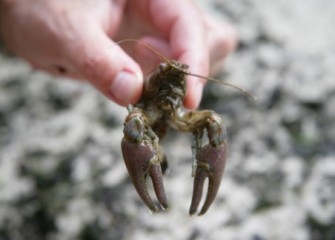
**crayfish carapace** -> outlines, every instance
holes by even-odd
[[[204,181],[208,176],[209,182],[207,196],[199,215],[204,214],[208,209],[216,197],[221,181],[225,165],[227,153],[227,141],[226,130],[221,116],[213,111],[209,110],[195,111],[188,111],[184,110],[182,105],[186,92],[186,75],[191,75],[208,79],[212,79],[193,74],[188,71],[188,65],[172,60],[167,59],[158,53],[164,62],[160,63],[158,67],[151,75],[145,83],[142,97],[138,103],[132,106],[128,106],[129,113],[124,124],[124,136],[122,142],[122,151],[125,163],[132,181],[139,195],[144,202],[152,211],[156,212],[167,209],[168,205],[163,183],[163,175],[167,166],[167,161],[159,142],[163,137],[168,127],[171,127],[179,131],[188,132],[192,133],[194,137],[192,148],[192,154],[193,162],[192,175],[194,178],[194,186],[191,206],[189,212],[191,215],[196,212],[202,196]],[[149,194],[146,183],[146,179],[150,175],[154,189],[159,203],[153,201]],[[202,143],[203,135],[206,134],[208,139],[207,145]],[[230,85],[250,95],[248,92],[233,85],[223,82],[225,84]],[[142,44],[157,53],[150,45]]]

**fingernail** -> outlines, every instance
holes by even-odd
[[[140,74],[136,74],[126,71],[121,71],[121,72],[117,74],[110,87],[111,94],[112,94],[116,101],[120,104],[125,105],[134,102],[135,98],[137,98],[138,92],[138,88],[141,81],[142,75]]]

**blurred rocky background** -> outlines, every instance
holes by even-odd
[[[43,73],[34,71],[23,61],[3,53],[0,57],[0,239],[21,240],[70,240],[75,239],[100,240],[185,239],[189,240],[248,239],[252,240],[281,239],[304,240],[310,239],[335,240],[335,30],[335,0],[236,0],[232,1],[214,0],[200,1],[200,6],[220,18],[230,21],[237,27],[241,40],[239,48],[227,61],[222,73],[219,77],[253,92],[258,97],[256,102],[234,90],[212,82],[207,85],[201,107],[213,109],[223,115],[229,134],[229,159],[217,199],[207,214],[201,217],[188,217],[193,184],[191,176],[191,136],[171,131],[163,142],[169,161],[169,169],[165,177],[165,185],[171,208],[167,213],[151,214],[139,198],[129,179],[121,154],[120,143],[126,110],[108,101],[91,87],[81,83],[53,77]]]

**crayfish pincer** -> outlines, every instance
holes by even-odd
[[[207,194],[205,201],[199,215],[204,214],[208,209],[216,197],[221,181],[225,165],[227,153],[227,143],[226,130],[221,116],[213,111],[209,110],[195,111],[185,111],[182,106],[183,100],[186,93],[186,75],[191,75],[201,77],[188,71],[188,65],[172,60],[167,59],[161,55],[160,56],[164,60],[151,75],[145,83],[143,93],[139,102],[133,106],[128,106],[129,113],[124,124],[124,136],[122,142],[122,151],[125,163],[132,181],[139,195],[146,205],[154,212],[165,210],[168,206],[168,202],[166,196],[163,183],[163,175],[167,166],[166,157],[162,149],[159,144],[160,139],[162,139],[168,127],[171,127],[179,131],[193,133],[194,139],[192,146],[192,157],[193,163],[192,174],[194,178],[194,186],[191,206],[189,212],[191,215],[197,212],[198,206],[201,200],[205,178],[209,179]],[[146,179],[150,175],[158,202],[152,200],[147,188]],[[209,141],[204,145],[202,141],[205,135]],[[147,47],[156,52],[151,46],[143,44]],[[231,85],[224,82],[224,84]]]

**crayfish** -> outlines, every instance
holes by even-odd
[[[206,199],[200,212],[199,215],[206,213],[216,196],[220,185],[225,166],[227,153],[227,136],[222,117],[218,114],[211,110],[193,111],[188,111],[184,110],[182,105],[186,92],[186,75],[190,75],[214,80],[211,78],[199,76],[188,71],[188,65],[179,62],[174,60],[170,60],[161,55],[149,45],[143,43],[143,45],[157,53],[163,60],[158,67],[145,82],[142,96],[139,102],[132,106],[128,106],[129,113],[124,124],[124,136],[122,140],[122,151],[125,163],[132,181],[139,195],[144,202],[154,213],[168,208],[168,203],[165,192],[163,182],[163,175],[167,167],[167,160],[159,141],[163,138],[168,127],[171,127],[179,131],[193,133],[194,139],[192,146],[192,158],[193,162],[192,175],[194,178],[194,187],[191,205],[189,212],[191,216],[196,212],[202,196],[204,182],[207,177],[209,181]],[[146,178],[150,175],[158,202],[154,202],[149,193],[146,183]],[[202,142],[204,134],[207,135],[208,143],[204,145]],[[238,87],[231,85],[247,94],[249,93]],[[223,82],[225,84],[232,85],[228,83]]]

